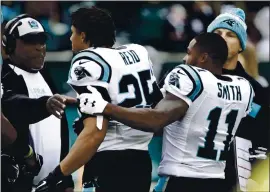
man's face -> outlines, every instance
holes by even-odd
[[[72,51],[74,52],[78,52],[87,48],[88,48],[88,47],[84,41],[83,33],[79,33],[77,29],[72,25],[71,30],[72,34],[70,38],[70,40],[72,44]]]
[[[189,44],[189,46],[187,48],[187,52],[184,58],[183,59],[185,63],[190,65],[197,66],[198,66],[199,60],[199,55],[200,55],[198,51],[195,47],[196,41],[194,38]]]
[[[21,39],[16,39],[16,46],[14,54],[12,56],[16,57],[16,59],[20,64],[29,69],[33,69],[38,70],[43,68],[46,52],[46,44],[47,37],[43,34],[36,34],[34,35],[27,35],[20,38]]]
[[[243,50],[241,48],[240,42],[237,35],[233,32],[231,30],[220,28],[221,29],[217,29],[213,32],[218,34],[226,41],[228,48],[228,59],[230,59],[236,55],[238,55],[239,51]]]

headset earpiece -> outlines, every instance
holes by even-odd
[[[23,19],[24,18],[31,17],[27,14],[23,14],[16,17],[10,21],[6,24],[4,34],[2,38],[2,44],[5,50],[6,54],[10,55],[11,54],[13,53],[16,47],[16,39],[14,33],[13,33],[16,27],[19,26],[19,20]]]

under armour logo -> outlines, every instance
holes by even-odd
[[[86,98],[84,104],[85,106],[88,102],[88,98]]]
[[[97,101],[94,101],[90,104],[92,104],[92,107],[94,107],[96,102]]]
[[[228,19],[223,21],[224,22],[231,26],[232,28],[234,24],[235,25],[236,22],[232,19]]]

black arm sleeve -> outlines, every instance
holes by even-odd
[[[253,79],[248,79],[254,90],[255,94],[255,96],[253,102],[260,106],[260,109],[256,116],[257,117],[246,116],[241,122],[237,131],[237,136],[238,136],[251,140],[254,147],[258,146],[265,147],[269,149],[269,115],[270,117],[269,110],[269,92]]]
[[[159,87],[156,82],[154,83],[153,84],[153,93],[151,95],[152,98],[150,99],[153,101],[152,108],[156,108],[155,107],[163,98],[163,96],[161,92]]]
[[[38,122],[50,116],[51,114],[47,111],[46,107],[46,103],[50,96],[44,96],[37,99],[33,99],[28,97],[28,96],[21,94],[17,94],[9,93],[9,90],[4,96],[2,100],[2,108],[5,115],[12,121],[13,117],[16,118],[16,122],[20,122],[29,124],[33,124]]]
[[[12,122],[18,124],[20,123],[25,124],[31,124],[36,123],[50,116],[46,108],[46,103],[50,96],[45,96],[37,99],[33,98],[29,98],[28,94],[28,90],[24,79],[21,75],[17,75],[13,70],[8,64],[3,64],[2,75],[1,79],[3,87],[4,92],[2,100],[2,110],[5,116]]]

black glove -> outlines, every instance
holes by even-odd
[[[78,135],[80,134],[84,127],[83,122],[81,118],[76,118],[73,123],[73,128],[75,133]]]
[[[62,172],[60,168],[60,165],[58,165],[47,177],[39,182],[35,190],[35,192],[59,192],[64,190],[65,186],[62,184],[65,177]]]
[[[42,167],[43,163],[43,157],[41,155],[37,154],[33,154],[33,157],[31,158],[34,158],[35,164],[34,166],[30,165],[25,161],[27,160],[24,160],[24,162],[21,167],[21,172],[22,170],[23,175],[31,177],[37,176],[39,173]]]
[[[69,188],[73,188],[74,190],[74,182],[72,176],[73,175],[68,175],[70,176],[65,176],[63,180],[63,183],[61,183],[61,188],[65,189]]]
[[[6,181],[11,184],[16,182],[17,179],[19,175],[19,166],[16,162],[14,158],[14,157],[11,156],[6,154],[1,154],[1,158],[2,176],[3,177],[8,180]]]

